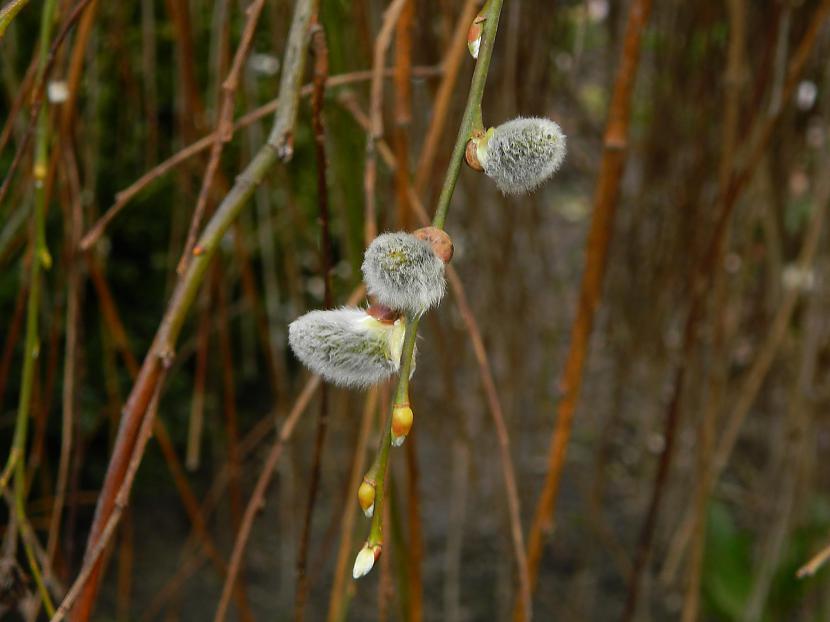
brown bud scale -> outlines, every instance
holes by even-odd
[[[401,313],[386,306],[379,303],[373,302],[365,312],[376,320],[385,324],[393,324],[401,317]]]
[[[413,232],[414,236],[429,243],[435,255],[439,258],[446,264],[450,262],[454,252],[454,248],[450,237],[444,230],[431,226],[419,229]]]

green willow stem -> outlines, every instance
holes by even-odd
[[[11,0],[0,9],[0,40],[2,40],[6,30],[21,9],[27,4],[29,0]]]
[[[481,109],[481,102],[483,97],[502,6],[502,0],[490,0],[487,8],[479,55],[471,82],[467,103],[440,195],[432,225],[443,230],[450,202],[460,173],[460,169],[467,143],[475,129],[483,129]]]
[[[34,209],[33,220],[34,234],[30,264],[30,286],[27,304],[26,331],[22,377],[13,444],[9,457],[9,465],[14,464],[14,511],[20,524],[26,523],[26,465],[25,456],[36,361],[39,355],[40,343],[38,331],[38,321],[41,287],[41,268],[50,268],[51,260],[45,240],[46,181],[49,139],[47,109],[45,104],[39,111],[36,130],[35,158],[33,167],[34,187]],[[42,79],[45,70],[57,0],[46,0],[41,17],[38,69],[38,82]],[[23,543],[31,573],[49,616],[53,615],[54,607],[44,581],[30,542],[24,538]]]
[[[310,20],[320,0],[296,0],[294,12],[284,55],[278,102],[273,128],[268,140],[236,179],[233,186],[217,208],[192,251],[193,255],[184,274],[178,280],[154,340],[126,402],[87,543],[86,554],[90,560],[101,539],[112,537],[104,532],[110,518],[116,510],[116,503],[122,485],[127,495],[133,482],[126,478],[134,450],[138,452],[135,458],[140,461],[145,446],[135,446],[145,417],[155,418],[156,410],[148,410],[152,397],[163,378],[162,369],[170,365],[174,357],[176,343],[193,302],[222,238],[234,222],[270,169],[279,161],[288,162],[293,154],[293,136],[297,115],[300,91],[299,86],[305,65]],[[100,583],[103,565],[100,557],[94,557],[94,561],[83,584],[79,588],[71,615],[72,622],[86,622],[90,617]],[[244,546],[243,539],[238,536],[216,619],[224,619],[234,575],[238,571]],[[246,510],[245,521],[250,525],[253,515]]]
[[[467,143],[471,137],[474,130],[482,129],[481,103],[483,96],[501,11],[503,0],[489,0],[484,10],[485,18],[479,55],[473,75],[464,113],[438,202],[432,225],[443,230],[449,207],[459,175]],[[384,490],[392,437],[391,424],[391,408],[385,426],[385,431],[381,439],[375,477],[376,489],[375,506],[367,545],[372,548],[383,543],[382,526]],[[410,373],[417,334],[419,319],[410,319],[406,329],[397,388],[393,405],[409,402],[408,395]]]
[[[372,520],[369,537],[367,541],[370,548],[382,543],[382,510],[385,488],[385,479],[387,471],[389,455],[392,443],[392,433],[391,429],[392,417],[392,412],[396,404],[408,403],[408,390],[419,319],[410,319],[407,325],[401,357],[401,364],[400,373],[394,400],[385,424],[385,431],[381,438],[375,476],[375,507]]]

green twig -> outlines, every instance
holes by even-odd
[[[34,380],[35,367],[40,347],[38,328],[38,320],[41,284],[41,268],[50,268],[51,260],[45,240],[46,176],[48,161],[48,119],[45,105],[39,111],[36,130],[36,147],[33,171],[34,183],[34,203],[32,251],[30,255],[30,284],[27,306],[26,331],[22,377],[13,443],[5,471],[10,471],[14,467],[14,510],[20,524],[26,523],[26,463],[25,456]],[[38,80],[42,79],[45,69],[56,6],[56,0],[46,0],[41,17],[38,70]],[[54,607],[43,580],[35,554],[30,542],[24,538],[23,542],[31,573],[47,612],[51,616],[54,612]]]
[[[449,205],[453,195],[467,143],[474,129],[482,129],[481,103],[488,73],[503,0],[490,0],[485,16],[484,28],[479,55],[473,76],[465,110],[440,195],[432,225],[443,230]]]
[[[126,402],[87,544],[87,559],[92,560],[91,554],[103,539],[111,537],[104,530],[114,510],[119,489],[123,484],[132,485],[124,479],[134,450],[144,452],[136,443],[141,425],[146,417],[154,418],[155,414],[148,406],[157,386],[162,382],[162,372],[173,360],[177,340],[212,259],[221,241],[269,170],[279,161],[288,162],[293,154],[293,133],[297,115],[301,81],[305,65],[309,21],[320,0],[297,0],[284,56],[279,98],[272,131],[267,142],[258,151],[236,180],[233,186],[217,208],[192,251],[194,256],[188,264],[185,273],[179,278],[153,342]],[[85,568],[86,576],[71,614],[72,622],[84,622],[89,619],[100,582],[102,566],[101,559],[96,557],[91,568]],[[247,535],[240,530],[226,578],[223,596],[216,619],[223,620],[227,607],[227,601],[237,573]],[[253,514],[247,510],[244,521],[249,532]]]
[[[481,129],[482,124],[481,105],[487,78],[503,0],[489,0],[485,10],[484,30],[478,59],[472,79],[466,106],[433,219],[433,226],[443,229],[449,207],[460,172],[461,165],[467,143],[476,129]],[[381,440],[377,460],[370,471],[374,476],[376,488],[374,511],[367,546],[372,549],[383,544],[382,526],[384,487],[392,438],[391,424],[392,416],[390,410]],[[404,339],[398,383],[392,406],[409,402],[408,395],[410,372],[419,323],[419,319],[409,318]]]
[[[410,319],[407,325],[401,357],[401,365],[399,379],[392,407],[389,411],[381,439],[376,465],[373,465],[376,492],[374,509],[370,532],[367,543],[370,548],[382,544],[382,524],[384,492],[388,461],[392,440],[391,422],[394,405],[408,402],[408,388],[419,319]]]
[[[0,41],[3,37],[7,28],[16,16],[19,11],[27,4],[29,0],[11,0],[0,9]]]

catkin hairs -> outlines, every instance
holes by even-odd
[[[559,125],[549,119],[520,117],[491,129],[482,137],[475,139],[475,156],[486,175],[492,179],[503,193],[509,195],[525,194],[536,189],[556,172],[564,159],[566,152],[566,138]]]
[[[289,325],[289,343],[297,358],[311,370],[335,385],[347,387],[364,388],[387,379],[398,371],[406,323],[402,317],[392,321],[380,321],[362,309],[345,307],[340,309],[308,312]]]
[[[366,250],[362,269],[368,292],[381,304],[414,316],[420,316],[428,309],[438,304],[444,295],[446,284],[444,274],[445,263],[452,255],[452,245],[445,233],[427,228],[412,234],[403,232],[385,233],[377,237]],[[440,247],[436,238],[439,232],[443,236]]]

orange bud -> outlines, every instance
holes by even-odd
[[[374,509],[375,493],[375,485],[364,479],[364,480],[359,487],[358,492],[358,497],[360,505],[364,513],[367,517],[371,517]]]
[[[407,405],[396,405],[393,410],[392,419],[392,445],[397,446],[402,445],[412,426],[414,417],[412,409]]]
[[[481,13],[477,15],[469,29],[467,39],[468,49],[471,55],[475,59],[477,59],[480,50],[481,40],[483,32],[483,25],[487,18]]]

